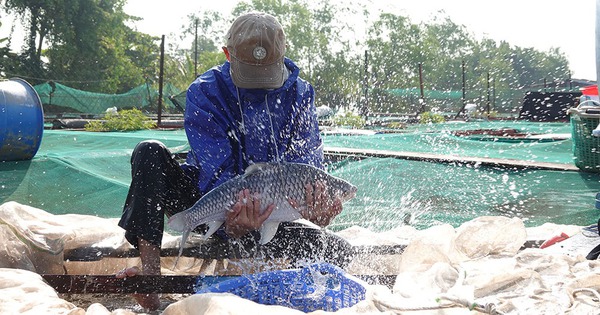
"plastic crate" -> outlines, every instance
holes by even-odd
[[[266,272],[242,276],[216,283],[207,284],[200,278],[197,284],[196,294],[213,292],[218,293],[231,293],[243,298],[265,305],[278,305],[293,308],[305,312],[311,312],[316,310],[333,311],[352,306],[365,298],[366,290],[362,281],[346,273],[338,267],[328,264],[314,264],[303,268]]]
[[[571,132],[573,145],[574,163],[579,169],[590,172],[600,172],[600,138],[592,135],[593,130],[600,124],[600,107],[589,107],[569,109]]]

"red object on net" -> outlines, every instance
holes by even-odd
[[[581,91],[583,95],[599,95],[598,90],[598,86],[596,85],[591,85],[589,86],[588,86],[581,88]]]
[[[569,237],[570,236],[563,232],[561,235],[558,235],[551,238],[542,243],[540,247],[542,249],[550,246],[554,244],[565,240],[569,238]]]

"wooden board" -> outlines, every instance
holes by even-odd
[[[155,293],[172,293],[191,294],[196,292],[195,288],[197,284],[201,284],[199,280],[210,284],[234,278],[237,276],[195,276],[173,275],[139,275],[134,277],[122,278],[117,278],[113,275],[64,275],[46,274],[42,276],[45,281],[59,293],[80,294],[90,294],[97,293],[110,294]],[[356,275],[356,277],[370,284],[378,284],[382,285],[393,286],[396,276],[394,275]]]
[[[193,293],[199,276],[185,276],[141,275],[133,277],[123,278],[117,278],[113,275],[59,275],[47,274],[42,276],[47,283],[59,293],[85,294],[92,293]]]
[[[65,250],[64,255],[64,259],[68,261],[75,261],[86,262],[99,261],[105,258],[130,258],[139,256],[139,251],[135,249],[120,250],[108,247],[85,247]],[[222,251],[218,248],[207,246],[189,247],[184,249],[182,256],[203,259],[238,259],[242,258],[239,254],[226,251]],[[348,256],[359,255],[398,255],[402,254],[407,245],[388,245],[352,246],[350,252],[346,253]],[[161,250],[161,257],[176,257],[178,254],[178,248],[165,248]],[[523,245],[521,249],[530,248],[538,248],[544,240],[527,240]]]
[[[524,169],[537,169],[567,171],[580,171],[575,165],[560,163],[541,162],[510,159],[472,157],[416,152],[391,151],[385,150],[371,150],[347,148],[336,148],[326,147],[324,150],[325,155],[329,157],[340,156],[369,157],[381,157],[423,161],[441,162],[448,163],[457,163],[473,165],[491,166],[507,168]]]
[[[98,261],[104,258],[127,258],[139,256],[139,251],[135,249],[118,250],[110,247],[85,247],[65,250],[64,259],[70,261]],[[209,243],[196,246],[184,248],[182,255],[184,257],[190,257],[206,259],[237,259],[244,258],[241,252],[232,250],[226,243]],[[392,255],[401,254],[407,245],[373,245],[371,246],[352,246],[344,255],[351,256],[362,254],[379,255]],[[176,257],[179,252],[179,248],[163,248],[161,251],[161,257]],[[259,258],[263,255],[259,250],[255,253]],[[278,258],[280,256],[269,254],[270,257]],[[287,253],[279,253],[282,257]]]
[[[117,278],[113,275],[64,275],[46,274],[41,277],[59,293],[85,294],[92,293],[115,293],[119,294],[140,293],[193,293],[200,278],[206,283],[213,283],[237,276],[203,276],[163,275],[142,275],[126,278]],[[353,254],[380,255],[391,255],[402,254],[405,245],[383,246],[352,246]],[[79,258],[84,261],[95,260],[99,257],[132,257],[138,254],[137,250],[121,251],[112,250],[112,252],[96,248],[97,252],[80,252]],[[394,286],[396,275],[353,275],[370,284],[384,285],[390,287]],[[522,249],[539,247],[542,241],[538,240],[528,240],[523,244]],[[205,255],[196,248],[190,248],[183,252],[188,256]],[[162,253],[171,255],[176,254],[174,249]]]

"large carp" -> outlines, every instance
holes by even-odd
[[[357,190],[355,186],[344,180],[333,176],[316,167],[306,164],[285,162],[281,163],[259,163],[249,166],[242,175],[237,176],[213,189],[200,198],[193,206],[186,210],[171,216],[168,221],[168,226],[174,230],[182,233],[179,255],[181,255],[185,243],[191,231],[201,224],[208,224],[208,231],[201,237],[206,240],[225,222],[226,214],[238,200],[238,193],[247,188],[252,194],[258,194],[263,211],[271,204],[275,204],[275,209],[260,228],[261,244],[268,243],[274,236],[280,222],[294,221],[301,218],[300,212],[291,206],[288,200],[292,199],[299,203],[299,208],[306,208],[305,199],[305,184],[314,184],[319,181],[324,183],[331,196],[339,197],[344,202],[353,198]]]

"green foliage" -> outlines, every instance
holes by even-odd
[[[390,129],[403,129],[405,128],[405,124],[401,122],[391,122],[387,124],[386,127]]]
[[[342,126],[356,128],[361,128],[365,126],[366,122],[366,120],[362,117],[353,113],[348,111],[343,115],[339,115],[334,117],[333,120],[333,125],[338,126]]]
[[[197,62],[197,70],[194,69],[194,62],[193,55],[186,54],[181,58],[175,58],[171,56],[166,56],[165,61],[165,70],[164,74],[166,78],[169,78],[169,82],[171,83],[184,92],[189,85],[195,78],[195,74],[198,75],[217,65],[224,63],[227,60],[222,52],[206,52],[199,54]]]
[[[29,30],[26,35],[24,49],[21,55],[20,67],[14,69],[19,75],[37,79],[31,80],[33,85],[44,82],[43,78],[49,78],[54,81],[68,81],[71,87],[95,92],[118,93],[126,91],[145,82],[147,77],[155,77],[159,49],[155,42],[156,38],[132,30],[126,23],[138,19],[123,13],[124,0],[115,0],[92,1],[88,0],[6,0],[3,9],[22,17],[25,28]],[[49,62],[44,62],[42,57],[46,57]],[[48,49],[41,49],[47,43]]]
[[[5,61],[8,61],[10,52],[10,50],[8,46],[8,38],[0,38],[0,77],[3,77],[2,73],[5,69]],[[0,27],[2,24],[0,20],[0,22]]]
[[[91,121],[85,126],[85,130],[90,131],[131,131],[136,130],[151,129],[156,127],[156,123],[145,115],[139,110],[134,108],[130,110],[123,110],[116,113],[107,113],[103,121]]]
[[[191,55],[197,51],[201,53],[206,52],[213,52],[220,51],[221,46],[223,46],[222,40],[228,29],[227,20],[224,18],[222,13],[208,10],[199,14],[194,13],[187,15],[188,22],[182,26],[183,31],[181,35],[182,40],[188,37],[194,38],[194,42],[188,51]]]
[[[462,89],[462,65],[464,61],[466,93],[466,98],[478,102],[484,101],[488,85],[488,77],[494,81],[494,88],[497,99],[506,100],[497,102],[505,110],[510,110],[512,106],[519,106],[522,94],[516,96],[514,91],[530,86],[542,83],[545,77],[549,82],[563,80],[571,76],[565,55],[557,49],[541,52],[531,48],[514,47],[505,42],[498,43],[489,39],[477,40],[461,25],[455,23],[441,13],[429,23],[415,24],[405,17],[382,13],[369,29],[367,44],[370,57],[369,72],[373,74],[370,79],[374,89],[407,88],[419,87],[418,63],[423,65],[422,71],[425,90],[448,91],[458,91]],[[414,111],[420,106],[416,100],[405,98],[390,98],[374,93],[369,102],[372,111],[377,112],[393,111],[405,113]],[[459,101],[434,101],[425,99],[428,105],[446,110],[454,110],[461,105]]]
[[[196,13],[192,13],[187,16],[187,21],[182,27],[182,31],[180,35],[180,40],[192,39],[192,47],[179,47],[178,43],[171,43],[173,50],[173,54],[165,56],[165,77],[173,84],[181,90],[186,90],[190,83],[199,75],[213,67],[221,64],[225,62],[226,58],[221,49],[224,44],[224,34],[228,31],[229,23],[222,13],[208,10],[203,12]]]
[[[282,25],[285,31],[287,45],[286,56],[293,60],[299,67],[301,71],[301,77],[311,83],[317,92],[315,103],[336,108],[354,103],[359,97],[361,82],[360,65],[361,61],[351,50],[352,43],[340,37],[340,32],[353,28],[354,20],[347,16],[356,16],[362,13],[362,4],[347,2],[345,7],[335,1],[321,0],[292,0],[288,1],[274,0],[253,0],[246,2],[240,1],[234,9],[232,16],[236,16],[249,11],[261,11],[274,15]]]
[[[477,111],[471,115],[475,118],[484,118],[482,119],[494,118],[498,117],[498,112],[496,111],[491,111],[488,113],[485,111]]]
[[[445,120],[443,116],[439,114],[437,114],[430,112],[423,112],[422,114],[421,112],[419,119],[419,123],[423,124],[436,123],[441,123],[445,122]]]
[[[180,41],[171,43],[173,50],[166,50],[164,78],[183,91],[196,76],[226,60],[220,48],[224,43],[224,35],[236,15],[253,10],[262,11],[275,15],[285,28],[288,47],[286,55],[297,63],[301,70],[301,76],[314,86],[316,93],[315,103],[333,108],[356,106],[368,91],[369,112],[390,112],[413,113],[422,111],[421,104],[441,110],[456,110],[461,101],[425,99],[423,104],[417,98],[388,95],[387,89],[407,89],[419,87],[419,64],[421,64],[425,90],[458,91],[462,89],[462,63],[465,63],[466,97],[476,103],[484,102],[489,78],[493,79],[497,110],[505,111],[521,101],[520,90],[526,87],[569,78],[570,72],[565,54],[556,48],[544,52],[486,38],[478,40],[462,25],[456,24],[441,11],[429,22],[413,23],[408,17],[389,13],[373,13],[360,1],[349,0],[342,2],[323,0],[248,0],[239,2],[230,14],[226,12],[202,11],[189,15],[182,28]],[[9,13],[20,17],[28,31],[23,39],[24,51],[18,55],[1,59],[0,70],[15,76],[32,77],[32,85],[50,80],[68,82],[69,86],[89,91],[108,93],[120,93],[146,82],[157,84],[159,55],[158,38],[134,31],[127,24],[138,19],[123,12],[124,0],[5,0],[0,7]],[[0,57],[8,54],[0,38]],[[194,42],[190,47],[177,47],[190,39]],[[363,21],[366,27],[366,37],[362,38]]]
[[[44,52],[50,61],[48,67],[49,75],[54,78],[72,81],[82,81],[71,85],[76,88],[107,93],[120,93],[144,83],[147,77],[153,77],[158,63],[159,49],[155,42],[157,38],[131,30],[125,23],[133,18],[123,12],[123,3],[119,0],[110,0],[99,2],[94,2],[79,0],[79,6],[73,7],[73,12],[64,17],[56,27],[64,30],[54,37],[56,42]],[[94,88],[88,86],[88,81],[95,81]]]

